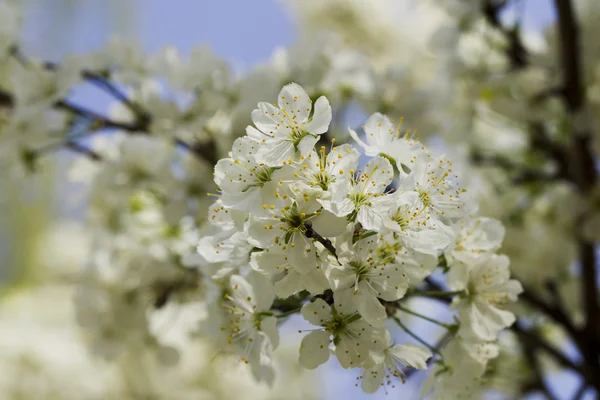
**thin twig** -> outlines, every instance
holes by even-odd
[[[440,350],[426,342],[404,325],[398,317],[394,315],[394,316],[391,317],[405,332],[427,348],[433,353],[438,355],[438,356],[442,357]]]
[[[422,291],[414,290],[416,291],[411,291],[407,293],[405,297],[419,296],[426,297],[449,297],[462,294],[463,292],[462,290],[458,291]]]
[[[122,103],[134,113],[140,125],[147,127],[150,123],[151,119],[151,115],[140,105],[129,98],[114,84],[104,76],[93,71],[87,70],[83,70],[81,73],[82,77],[91,83],[104,90]]]
[[[516,333],[529,343],[529,345],[544,351],[553,358],[561,365],[574,371],[585,377],[584,369],[579,365],[577,365],[557,349],[547,342],[539,335],[527,330],[517,321],[510,329]]]
[[[310,221],[306,221],[304,224],[305,231],[304,235],[308,238],[312,238],[316,240],[324,246],[336,259],[339,264],[340,262],[335,248],[330,240],[325,238],[315,231]]]
[[[276,318],[283,318],[293,314],[298,313],[300,312],[302,307],[297,307],[299,308],[292,309],[287,311],[280,314],[275,314]]]
[[[406,313],[417,317],[437,325],[449,330],[453,329],[450,325],[434,319],[419,313],[406,308],[399,304],[397,304],[396,307],[399,310]]]

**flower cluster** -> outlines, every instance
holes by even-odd
[[[219,190],[208,219],[212,232],[201,239],[196,264],[211,271],[215,294],[210,319],[214,337],[224,352],[238,354],[260,380],[272,380],[271,353],[279,344],[277,320],[300,310],[303,318],[315,327],[301,341],[299,363],[307,369],[317,368],[333,354],[343,368],[362,368],[362,388],[373,393],[393,375],[402,378],[405,367],[425,369],[434,349],[410,343],[395,344],[385,324],[390,316],[404,326],[396,313],[403,298],[420,293],[426,279],[431,279],[439,265],[446,274],[458,325],[448,326],[456,346],[470,346],[481,368],[462,368],[465,357],[438,359],[436,375],[466,374],[471,382],[485,373],[485,359],[493,357],[494,342],[499,332],[514,322],[514,315],[504,307],[522,291],[519,282],[509,279],[508,258],[496,254],[505,233],[500,221],[474,216],[477,207],[469,197],[447,158],[433,155],[418,139],[407,135],[387,117],[376,112],[363,125],[364,140],[352,129],[350,135],[371,159],[362,164],[359,151],[351,145],[322,145],[332,118],[331,106],[324,96],[313,102],[301,86],[292,82],[282,88],[275,104],[261,102],[252,113],[253,126],[246,128],[247,135],[236,140],[228,157],[216,163],[214,177]],[[485,348],[487,358],[478,355]]]
[[[510,1],[482,7],[480,0],[452,0],[409,5],[391,1],[336,0],[326,4],[290,0],[303,25],[300,40],[244,74],[237,74],[203,46],[184,57],[172,46],[147,55],[137,43],[113,38],[103,49],[53,62],[34,60],[17,46],[26,14],[23,1],[9,0],[0,3],[0,180],[17,184],[54,160],[73,161],[68,172],[85,193],[73,214],[85,208],[88,225],[81,235],[90,241],[84,271],[67,276],[76,283],[75,316],[95,354],[111,361],[147,356],[164,367],[187,355],[187,345],[174,346],[152,327],[161,314],[208,307],[207,321],[195,314],[186,335],[199,325],[215,344],[209,348],[244,360],[257,378],[272,382],[272,350],[286,344],[279,327],[289,316],[299,313],[312,328],[301,333],[300,364],[311,369],[334,357],[345,368],[362,368],[361,383],[367,392],[411,373],[406,367],[431,368],[429,384],[437,398],[473,398],[502,379],[502,392],[518,393],[540,387],[546,370],[532,362],[547,353],[559,361],[568,337],[583,355],[588,353],[594,305],[589,282],[579,273],[598,264],[592,254],[582,255],[582,240],[597,243],[600,220],[600,188],[592,172],[581,191],[577,163],[587,157],[572,157],[571,137],[583,133],[581,150],[594,160],[600,146],[600,48],[594,40],[600,8],[593,0],[574,2],[580,42],[582,57],[582,109],[575,113],[564,104],[565,91],[558,79],[559,29],[550,26],[545,37],[510,19]],[[374,113],[361,129],[352,130],[360,111],[409,117],[424,143],[441,149],[448,157],[436,157],[410,130],[404,131],[382,114]],[[77,93],[83,84],[105,93],[115,101],[108,110],[79,105]],[[516,320],[513,312],[528,319],[513,327],[510,345],[498,347],[498,333]],[[420,331],[413,317],[436,322],[444,331]],[[522,286],[510,278],[509,268],[528,291],[516,308],[512,306]],[[394,321],[418,342],[408,344],[395,330]],[[12,188],[0,191],[0,201],[14,201]],[[431,311],[425,306],[447,304],[448,312]],[[430,302],[412,301],[426,296],[437,298]],[[43,264],[63,264],[51,256]],[[71,185],[65,195],[74,200]]]

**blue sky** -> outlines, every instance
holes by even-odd
[[[71,52],[84,52],[102,47],[111,34],[117,33],[137,37],[147,51],[154,51],[166,45],[174,45],[186,54],[195,46],[202,43],[209,43],[217,54],[236,65],[251,65],[268,58],[275,47],[288,45],[294,41],[295,31],[288,12],[275,0],[221,0],[217,1],[197,0],[37,0],[32,3],[26,23],[24,37],[28,50],[41,57],[48,58],[59,58]]]

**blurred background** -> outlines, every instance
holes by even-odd
[[[0,329],[0,351],[5,362],[0,359],[0,383],[15,394],[7,399],[38,399],[14,382],[22,379],[22,386],[40,385],[46,388],[40,392],[52,393],[49,387],[56,385],[55,397],[38,397],[62,399],[60,385],[67,387],[75,380],[86,387],[86,395],[79,399],[121,398],[103,397],[103,387],[94,387],[94,375],[101,374],[105,385],[121,373],[108,365],[90,361],[83,346],[78,346],[72,292],[57,286],[46,287],[47,282],[58,280],[85,265],[93,239],[84,227],[88,195],[86,187],[69,181],[67,170],[75,155],[62,152],[60,156],[44,160],[44,168],[27,180],[0,179],[0,280],[4,287],[0,309],[0,327],[11,326],[10,330]],[[216,56],[226,61],[234,75],[243,76],[261,65],[276,62],[280,49],[292,47],[310,28],[310,4],[328,3],[327,0],[226,0],[218,1],[174,0],[29,0],[25,8],[20,44],[22,52],[32,58],[58,62],[70,56],[101,50],[114,35],[134,39],[144,53],[154,53],[167,46],[173,46],[185,57],[201,44],[209,45]],[[299,339],[293,334],[304,325],[297,319],[292,319],[284,329],[288,337],[281,356],[292,386],[279,380],[276,392],[268,394],[266,388],[250,383],[250,377],[241,378],[234,366],[228,366],[214,379],[210,359],[199,366],[179,365],[169,374],[176,374],[184,368],[193,368],[211,398],[312,398],[326,400],[343,399],[417,399],[425,376],[418,375],[400,388],[389,388],[368,396],[355,386],[358,374],[343,370],[331,362],[313,374],[293,370]],[[399,38],[397,53],[379,55],[383,66],[392,62],[410,63],[402,54],[412,55],[424,48],[431,53],[430,40],[446,18],[431,0],[386,1],[373,1],[372,7],[386,9],[386,28],[395,29]],[[548,0],[512,1],[501,16],[504,21],[519,20],[523,34],[532,44],[543,43],[543,30],[556,19]],[[71,94],[74,101],[96,110],[109,111],[112,99],[108,95],[81,85]],[[562,373],[551,385],[558,394],[572,392],[577,381]],[[357,107],[343,118],[346,126],[360,123],[367,114],[363,108]],[[284,393],[298,389],[302,396],[289,397]],[[489,393],[488,398],[508,398],[501,394]],[[345,39],[361,41],[359,32]],[[435,306],[416,303],[422,310]],[[186,398],[167,395],[156,399]],[[424,130],[417,122],[413,127]],[[404,115],[410,119],[410,109]],[[531,398],[544,398],[534,394]]]

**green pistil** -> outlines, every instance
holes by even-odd
[[[408,228],[409,220],[405,216],[399,209],[392,217],[392,220],[398,224],[401,228],[403,231],[407,226]]]
[[[274,171],[280,168],[270,167],[258,167],[260,168],[253,172],[252,173],[255,179],[255,183],[251,184],[245,189],[241,192],[244,192],[253,187],[263,187],[266,183],[270,182]]]
[[[389,243],[385,243],[381,244],[377,247],[377,258],[379,261],[378,263],[381,265],[389,264],[394,262],[397,251],[401,250],[401,245],[397,242],[393,244],[393,245]]]
[[[367,205],[371,205],[370,200],[370,196],[360,192],[358,192],[350,195],[349,196],[350,200],[354,203],[357,210],[360,206]]]
[[[311,134],[308,132],[309,131],[292,129],[292,134],[290,138],[288,140],[292,142],[295,148],[297,149],[299,144],[306,136]]]
[[[256,329],[260,330],[261,326],[261,322],[263,318],[264,317],[268,315],[264,315],[261,313],[255,313],[253,316],[253,322]]]
[[[355,205],[355,210],[346,217],[349,222],[355,222],[357,217],[359,208],[362,206],[370,206],[371,204],[370,200],[370,196],[360,192],[359,192],[348,195],[348,197]]]
[[[332,179],[331,176],[323,171],[314,174],[313,178],[315,183],[324,190],[328,190],[328,186]]]
[[[344,330],[346,325],[345,321],[343,317],[335,317],[335,318],[331,320],[326,322],[324,326],[325,330],[334,334],[338,334]]]
[[[352,261],[354,262],[350,262],[350,266],[354,269],[355,273],[358,278],[359,281],[366,279],[366,275],[371,271],[372,267],[371,265],[358,261]]]
[[[326,331],[331,332],[335,336],[342,334],[346,329],[348,325],[362,317],[358,314],[354,314],[347,316],[343,316],[339,314],[333,317],[333,319],[325,323],[324,327]]]
[[[430,197],[429,193],[425,191],[420,191],[419,196],[419,198],[423,203],[425,207],[429,205],[431,200]]]
[[[304,222],[304,218],[303,218],[299,215],[296,214],[289,217],[285,221],[290,228],[296,229],[300,228],[303,224]]]
[[[283,216],[279,220],[286,225],[286,233],[283,241],[287,244],[291,239],[293,233],[298,231],[303,235],[306,231],[305,222],[308,221],[313,214],[309,214],[299,213],[295,202],[288,210],[283,212]]]
[[[258,184],[260,184],[261,188],[266,183],[270,182],[274,171],[275,171],[275,168],[271,167],[263,167],[255,173],[255,176]]]

